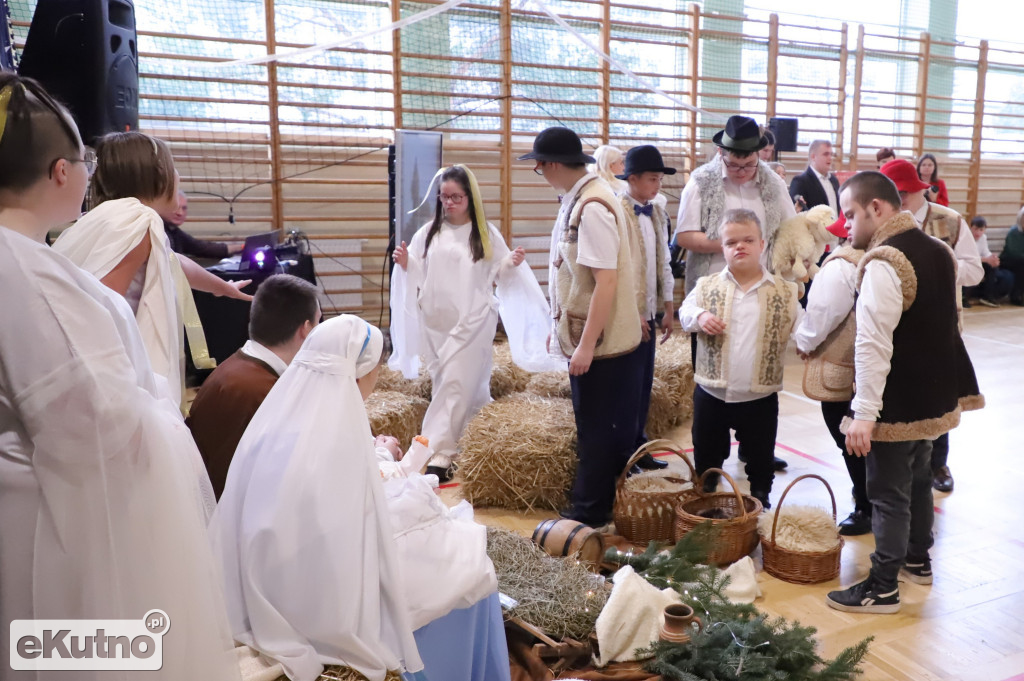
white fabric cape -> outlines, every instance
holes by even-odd
[[[546,351],[546,342],[551,326],[549,303],[527,262],[517,267],[503,267],[487,285],[497,284],[496,296],[501,319],[509,339],[510,350],[515,363],[528,371],[565,370],[565,363],[552,358]],[[409,245],[410,263],[408,269],[396,265],[392,273],[390,293],[392,354],[389,360],[389,367],[402,372],[407,379],[417,378],[424,347],[422,340],[423,326],[417,294],[424,286],[428,268],[422,259],[424,239],[431,225],[427,224],[418,231]],[[500,232],[488,222],[489,232],[493,249],[492,260],[501,260],[508,257],[509,251]]]
[[[342,315],[318,325],[260,407],[241,439],[229,469],[225,489],[209,529],[225,575],[229,617],[236,640],[280,662],[292,681],[311,681],[321,673],[323,664],[341,664],[353,667],[372,681],[381,681],[388,669],[422,670],[399,577],[396,550],[366,412],[356,383],[357,365],[368,338],[369,324],[351,315]],[[365,351],[373,367],[380,355],[380,333],[376,331],[376,341]]]
[[[180,290],[191,292],[176,256],[171,251],[163,226],[163,221],[155,211],[133,197],[104,202],[89,212],[61,234],[52,247],[98,279],[105,277],[145,238],[150,239],[152,248],[146,268],[145,280],[136,318],[153,370],[160,376],[166,379],[170,397],[176,404],[180,404],[184,386],[184,323],[178,300]]]
[[[167,611],[172,625],[163,638],[163,669],[146,673],[146,678],[182,681],[237,678],[220,577],[208,544],[196,474],[208,480],[192,438],[174,403],[159,396],[133,314],[122,298],[46,246],[0,226],[0,351],[0,639],[0,667],[3,678],[45,681],[68,678],[68,672],[13,672],[9,665],[9,627],[12,619],[139,619],[154,607]],[[76,681],[135,678],[124,672],[73,672]]]
[[[497,581],[493,566],[486,552],[486,528],[473,520],[471,506],[465,501],[449,510],[436,494],[425,476],[414,475],[408,478],[397,478],[386,481],[384,487],[394,529],[400,565],[407,566],[402,575],[404,597],[410,609],[413,630],[418,629],[456,609],[467,608],[497,591]]]

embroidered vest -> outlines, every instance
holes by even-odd
[[[631,246],[636,245],[636,250],[633,258],[638,296],[639,310],[642,316],[645,311],[645,305],[648,267],[655,267],[656,294],[654,315],[658,312],[658,306],[666,300],[661,273],[666,260],[668,236],[667,232],[668,216],[664,208],[659,204],[652,201],[653,212],[651,218],[655,239],[664,241],[667,246],[663,247],[658,243],[654,243],[655,263],[650,263],[645,256],[644,237],[639,221],[639,217],[633,209],[633,200],[625,193],[620,196],[620,201],[628,229],[631,233]]]
[[[875,441],[892,442],[936,438],[959,424],[961,411],[982,408],[985,399],[980,395],[974,371],[956,324],[955,259],[949,247],[925,236],[909,213],[903,212],[893,217],[876,233],[858,267],[858,291],[866,265],[877,258],[891,265],[899,278],[903,296],[903,312],[893,334],[893,349],[891,363],[882,397],[882,406],[873,436]]]
[[[941,205],[929,202],[928,211],[921,226],[924,232],[944,242],[952,248],[955,248],[960,234],[960,224],[961,216],[955,211]]]
[[[596,177],[581,187],[567,213],[568,217],[565,224],[556,224],[555,229],[560,231],[558,250],[559,255],[554,263],[557,279],[557,300],[552,302],[559,346],[565,356],[570,357],[581,340],[596,283],[592,269],[577,263],[579,230],[588,228],[586,224],[581,224],[583,207],[595,201],[614,214],[619,238],[619,247],[617,259],[617,284],[609,317],[595,347],[594,358],[613,357],[631,352],[639,345],[641,337],[633,261],[634,248],[619,201],[605,182]]]
[[[754,366],[751,382],[751,391],[768,394],[782,389],[785,351],[797,317],[798,294],[796,284],[775,275],[771,284],[763,284],[757,290],[759,309],[758,333],[753,360]],[[696,286],[696,304],[726,322],[726,331],[714,337],[699,331],[694,378],[699,385],[714,388],[727,388],[729,381],[728,371],[731,334],[728,330],[736,287],[732,280],[722,274],[701,277]]]
[[[701,204],[700,217],[701,229],[709,239],[718,239],[722,218],[725,212],[725,199],[722,157],[717,154],[711,161],[695,170],[691,176],[691,181],[697,182]],[[780,199],[785,196],[788,201],[788,191],[784,181],[762,161],[758,161],[756,181],[765,213],[762,235],[766,242],[770,243],[782,220],[782,214],[778,207]],[[685,294],[689,294],[699,278],[709,274],[711,261],[715,254],[688,252],[686,258]]]
[[[853,397],[855,343],[856,339],[856,306],[853,306],[845,318],[810,355],[805,364],[803,383],[803,391],[807,397],[818,401],[837,402],[848,401]],[[832,253],[822,264],[822,268],[833,260],[842,259],[857,266],[865,252],[846,245]]]

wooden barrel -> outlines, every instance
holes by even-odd
[[[566,519],[550,519],[541,522],[533,532],[532,540],[550,555],[559,557],[577,554],[579,559],[596,571],[601,563],[605,548],[603,535],[596,530],[582,523]]]

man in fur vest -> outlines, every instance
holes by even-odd
[[[853,247],[867,251],[858,266],[858,297],[856,309],[855,394],[851,404],[852,417],[844,420],[847,448],[852,455],[866,457],[867,487],[873,510],[872,524],[876,545],[868,578],[848,588],[828,593],[827,602],[833,608],[847,612],[894,613],[900,609],[898,576],[926,585],[933,581],[929,552],[932,542],[933,509],[931,463],[932,440],[958,425],[961,411],[981,408],[984,404],[971,363],[958,330],[955,256],[949,247],[921,231],[910,213],[901,211],[901,197],[894,183],[880,172],[868,171],[853,176],[841,187],[840,206],[847,218]]]
[[[571,495],[571,505],[562,516],[596,527],[607,524],[611,516],[616,481],[634,448],[639,412],[642,371],[639,360],[642,321],[639,314],[632,253],[637,248],[627,227],[621,204],[606,181],[586,170],[585,164],[595,160],[584,153],[577,133],[565,127],[551,127],[541,132],[534,140],[533,151],[518,158],[537,162],[534,170],[563,196],[552,234],[549,273],[549,292],[553,321],[548,350],[567,359],[578,438],[578,467]]]
[[[905,160],[892,160],[882,166],[880,171],[894,182],[900,194],[903,209],[912,213],[917,224],[928,234],[943,241],[953,249],[958,265],[956,280],[959,300],[961,287],[977,285],[982,279],[984,272],[979,253],[967,222],[954,210],[926,200],[925,193],[929,188],[928,184],[921,181],[913,164]],[[933,487],[936,491],[949,492],[953,490],[954,482],[948,464],[949,442],[947,433],[937,438],[933,445],[932,461]]]
[[[758,151],[767,145],[768,141],[755,121],[747,117],[735,115],[729,118],[724,129],[715,134],[712,140],[719,150],[712,159],[693,172],[681,195],[675,236],[677,244],[687,251],[686,261],[685,294],[689,294],[700,277],[722,272],[726,265],[719,231],[726,211],[737,209],[750,210],[758,217],[762,231],[762,237],[769,246],[782,221],[796,215],[786,184],[764,161],[759,160]],[[774,461],[775,471],[787,468],[787,462],[776,457]],[[696,353],[696,337],[691,335],[692,352]]]
[[[857,290],[857,267],[865,252],[845,243],[824,260],[814,280],[815,285],[807,294],[807,307],[799,325],[794,333],[798,354],[805,362],[803,390],[807,397],[821,402],[822,415],[831,436],[842,453],[853,487],[855,507],[848,517],[839,523],[839,533],[846,536],[870,534],[872,511],[866,488],[865,459],[846,452],[845,435],[839,430],[843,418],[848,414],[853,394],[856,323],[855,307]],[[841,239],[848,239],[845,216],[840,214],[840,218],[827,229]]]

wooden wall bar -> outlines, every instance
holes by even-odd
[[[637,73],[643,82],[621,74],[531,5],[520,8],[509,0],[480,0],[390,34],[385,33],[311,58],[237,68],[217,68],[225,60],[305,47],[311,42],[291,12],[307,0],[265,0],[260,29],[246,36],[217,34],[209,26],[179,33],[139,24],[142,128],[171,142],[185,190],[191,194],[191,230],[200,236],[234,238],[273,228],[302,231],[310,237],[328,311],[357,313],[387,323],[388,151],[396,128],[439,130],[444,134],[444,163],[465,162],[478,174],[488,216],[513,245],[523,245],[539,280],[546,282],[548,237],[558,204],[555,192],[514,157],[529,151],[534,133],[552,124],[577,128],[589,150],[607,142],[625,150],[637,144],[654,143],[681,173],[665,179],[673,219],[687,174],[714,152],[709,137],[729,113],[742,113],[763,121],[774,115],[800,118],[799,151],[781,155],[791,175],[803,169],[810,140],[828,137],[838,146],[836,170],[874,169],[876,148],[890,145],[905,159],[929,152],[937,155],[953,207],[968,216],[985,214],[995,246],[1024,200],[1024,106],[1012,96],[1012,84],[1024,77],[1024,46],[971,41],[951,44],[924,34],[907,37],[888,29],[805,18],[802,25],[773,14],[743,17],[704,13],[700,6],[651,7],[632,0],[560,0],[552,5],[588,41]],[[321,19],[343,10],[364,16],[345,31],[350,34],[411,16],[439,4],[441,0],[354,0],[322,4]],[[732,73],[708,67],[725,43],[745,52]],[[15,21],[15,33],[22,43],[29,24]],[[679,100],[709,113],[696,114],[676,104]],[[651,83],[676,101],[650,91]]]

